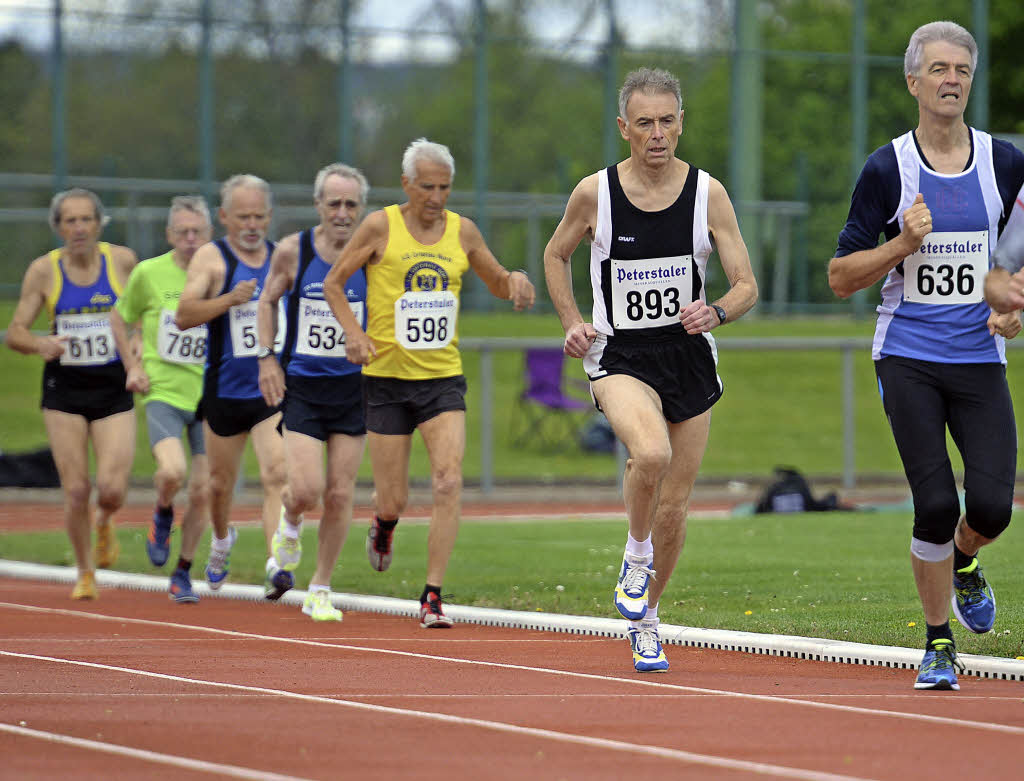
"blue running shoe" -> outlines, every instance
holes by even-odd
[[[633,662],[636,671],[641,673],[652,672],[668,672],[669,664],[663,650],[659,635],[657,620],[638,621],[628,629],[628,636],[633,653]]]
[[[956,618],[965,628],[974,633],[980,634],[989,632],[993,629],[996,613],[996,604],[992,590],[985,578],[978,559],[974,558],[971,565],[961,570],[953,570],[953,593],[951,597],[952,610]]]
[[[170,599],[178,603],[184,604],[197,603],[200,599],[193,591],[189,572],[183,569],[179,568],[172,573],[170,581],[169,595]]]
[[[640,555],[634,555],[627,553],[624,557],[622,567],[614,594],[614,604],[620,614],[624,617],[631,620],[640,620],[646,615],[648,603],[649,580],[657,574],[650,567],[651,561],[648,557]]]
[[[951,639],[940,638],[932,641],[926,646],[926,650],[914,688],[932,690],[960,690],[956,674],[957,670],[963,672],[965,667],[957,656],[954,643]]]
[[[228,565],[231,551],[237,539],[237,532],[233,527],[229,527],[228,541],[226,549],[221,550],[211,541],[210,552],[205,574],[210,589],[216,591],[222,586],[229,573]]]
[[[173,524],[173,509],[167,513],[162,513],[158,510],[154,511],[153,520],[146,541],[146,552],[153,566],[161,567],[167,562],[170,550],[169,540]]]
[[[265,598],[271,601],[277,601],[288,591],[294,587],[294,577],[292,572],[275,566],[268,559],[266,570],[266,575],[264,584]]]

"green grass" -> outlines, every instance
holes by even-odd
[[[701,471],[702,477],[767,476],[776,464],[794,465],[812,476],[839,476],[843,467],[841,416],[841,365],[838,351],[758,351],[729,348],[729,339],[797,337],[870,337],[874,321],[838,317],[760,318],[741,319],[716,333],[721,345],[719,370],[726,392],[714,409],[710,441]],[[519,352],[501,351],[494,357],[495,473],[498,480],[554,482],[567,478],[609,481],[617,477],[615,456],[585,452],[572,443],[553,453],[531,446],[519,449],[513,445],[515,429],[521,418],[516,401],[523,387],[523,357]],[[39,359],[0,349],[0,450],[14,452],[45,446],[46,439],[38,404],[42,365]],[[866,351],[855,357],[855,462],[858,473],[902,475],[899,458],[879,402],[872,360]],[[561,337],[561,329],[554,315],[523,315],[502,311],[484,314],[467,312],[459,322],[462,337]],[[462,358],[469,385],[465,474],[470,482],[481,474],[479,354],[466,349]],[[133,474],[137,482],[147,482],[153,471],[144,422],[140,421]],[[418,437],[414,441],[410,472],[413,480],[423,482],[430,473],[425,451]],[[1024,361],[1011,354],[1008,372],[1012,391],[1024,385]],[[258,466],[250,448],[244,461],[248,480],[257,480]],[[580,361],[567,361],[566,378],[585,380]],[[12,307],[11,302],[0,302],[0,324],[7,325]],[[368,457],[358,474],[362,484],[371,481]],[[957,452],[949,445],[955,471],[963,469]],[[1018,471],[1024,471],[1024,449],[1020,450]]]
[[[723,520],[692,519],[686,548],[658,611],[663,622],[681,625],[823,638],[915,648],[923,644],[924,624],[910,569],[908,545],[910,520],[906,511],[747,516]],[[573,522],[475,522],[463,524],[445,582],[455,604],[615,618],[610,596],[626,535],[623,522]],[[352,529],[331,583],[334,591],[414,598],[420,594],[426,563],[426,524],[406,524],[396,534],[394,563],[386,573],[371,572],[364,554],[364,527],[357,523]],[[1024,533],[1019,516],[1000,540],[981,555],[999,603],[998,631],[1024,624],[1024,570],[1018,565],[1024,554]],[[68,566],[74,560],[65,534],[51,533],[0,535],[0,557]],[[264,555],[262,532],[252,527],[242,529],[231,563],[233,582],[262,583]],[[959,651],[1005,657],[1024,655],[1020,631],[975,636],[954,625]],[[144,553],[144,529],[120,529],[123,552],[118,570],[153,573]],[[315,531],[308,528],[303,535],[305,554],[296,581],[303,588],[312,574]],[[195,570],[200,578],[209,539],[206,535]]]

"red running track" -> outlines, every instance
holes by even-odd
[[[68,586],[0,579],[0,778],[190,778],[525,779],[748,779],[752,778],[932,780],[936,778],[1019,778],[1024,718],[1021,683],[964,678],[960,693],[914,692],[912,671],[813,662],[670,646],[671,672],[651,677],[633,673],[626,641],[459,624],[451,630],[423,630],[411,619],[350,612],[342,623],[313,623],[292,606],[207,599],[195,606],[175,605],[159,594],[104,589],[96,603],[70,602]]]

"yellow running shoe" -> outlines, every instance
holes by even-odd
[[[315,621],[342,621],[343,613],[332,605],[330,590],[316,589],[308,592],[302,608],[303,613],[310,616]]]
[[[114,524],[111,518],[106,524],[96,526],[96,539],[94,549],[94,557],[96,566],[100,568],[109,568],[117,562],[120,552],[120,544],[116,536]]]
[[[75,600],[93,600],[98,599],[98,591],[96,586],[94,572],[90,571],[80,572],[78,580],[71,594],[71,598]]]
[[[302,551],[301,538],[297,536],[289,536],[286,531],[293,533],[295,531],[285,519],[283,511],[279,525],[272,538],[271,551],[278,565],[281,569],[291,572],[297,568],[301,560]]]

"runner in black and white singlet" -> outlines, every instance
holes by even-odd
[[[277,429],[281,412],[265,403],[259,388],[257,316],[258,299],[269,269],[274,244],[265,239],[272,212],[272,195],[266,181],[246,173],[230,177],[222,186],[218,216],[226,231],[225,238],[200,246],[189,265],[175,318],[179,330],[209,322],[208,352],[201,408],[210,474],[210,509],[213,533],[206,575],[209,586],[216,591],[227,577],[229,555],[237,535],[228,522],[238,472],[249,435],[259,464],[263,491],[262,522],[268,555],[281,510],[281,496],[286,480],[283,441]]]
[[[5,342],[17,352],[40,355],[45,360],[42,398],[43,418],[64,495],[65,521],[78,568],[78,580],[72,594],[72,599],[96,599],[94,568],[114,565],[120,548],[110,519],[123,503],[134,455],[135,423],[132,393],[125,388],[126,376],[110,326],[110,312],[138,259],[130,249],[98,241],[106,220],[100,199],[90,191],[76,188],[55,194],[50,206],[50,225],[63,241],[63,246],[34,260],[26,272],[19,298]],[[90,555],[91,525],[89,459],[90,441],[96,457],[96,546]],[[39,337],[30,330],[37,316],[45,307],[51,318],[51,333]]]
[[[906,85],[920,106],[918,127],[871,154],[853,193],[850,213],[829,268],[830,286],[843,298],[884,279],[873,350],[880,395],[912,490],[914,509],[911,560],[927,626],[926,650],[915,689],[958,689],[956,653],[949,621],[950,606],[963,628],[978,633],[991,631],[995,618],[995,599],[976,558],[979,548],[997,538],[1010,522],[1017,449],[1013,412],[1005,371],[1004,337],[1013,338],[1021,329],[1019,312],[998,315],[984,302],[983,289],[992,250],[1024,178],[1024,155],[1013,146],[967,126],[963,118],[977,61],[977,45],[968,31],[952,22],[936,22],[920,27],[910,39],[905,58]],[[964,461],[965,514],[961,515],[957,488],[946,448],[947,427]]]
[[[330,582],[352,519],[355,482],[366,439],[361,366],[346,360],[346,335],[325,300],[324,279],[361,220],[370,188],[364,174],[352,167],[336,162],[319,170],[314,183],[314,204],[320,219],[318,226],[283,238],[276,247],[265,287],[259,301],[259,385],[268,406],[283,403],[284,436],[288,465],[288,488],[283,494],[282,516],[272,542],[272,560],[268,563],[265,587],[268,597],[288,582],[300,562],[303,513],[314,511],[322,499],[323,509],[318,529],[317,562],[302,610],[315,621],[341,621],[343,613],[332,605]],[[360,267],[343,283],[346,299],[361,328],[366,326],[366,274]],[[279,363],[272,348],[281,300],[287,294],[287,336]]]
[[[711,407],[722,394],[712,329],[747,312],[756,302],[757,288],[729,196],[718,181],[674,156],[683,120],[678,80],[666,71],[643,68],[628,75],[620,93],[618,127],[630,146],[630,158],[582,180],[570,197],[564,217],[544,251],[547,287],[566,334],[565,353],[583,360],[596,402],[629,452],[623,488],[629,524],[625,554],[613,597],[617,611],[632,622],[628,631],[636,671],[661,673],[669,668],[658,635],[657,605],[681,552],[685,535],[686,507],[708,439]],[[573,297],[569,261],[584,237],[592,241],[590,270],[594,296],[593,323],[585,322]],[[707,302],[704,287],[705,266],[714,245],[731,287],[717,302]]]

